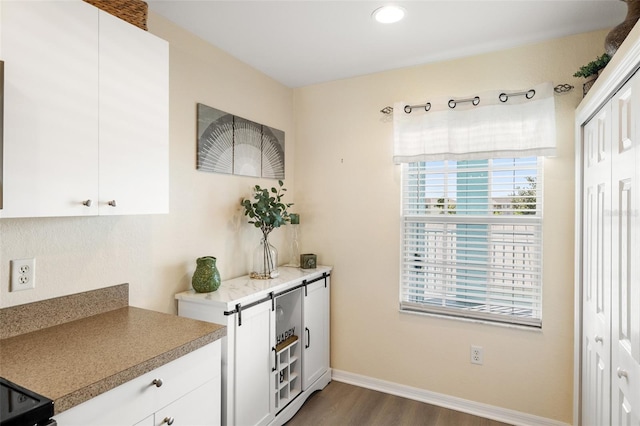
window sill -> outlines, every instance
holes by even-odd
[[[421,312],[408,310],[398,309],[401,314],[423,316],[455,321],[478,324],[483,325],[487,325],[533,332],[542,332],[542,326],[538,327],[502,322],[493,321],[449,315],[426,312]]]

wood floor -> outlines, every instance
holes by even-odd
[[[298,412],[286,425],[291,426],[387,426],[412,425],[429,426],[507,426],[507,424],[455,411],[424,403],[387,394],[339,382],[332,381],[325,389],[312,395]]]

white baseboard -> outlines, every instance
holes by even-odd
[[[346,383],[430,404],[482,417],[518,426],[569,426],[569,424],[555,420],[481,403],[395,383],[334,369],[332,369],[332,380]]]

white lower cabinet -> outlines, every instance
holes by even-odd
[[[330,268],[324,266],[314,270],[282,267],[278,278],[264,281],[242,277],[222,282],[221,287],[214,293],[199,294],[192,291],[177,294],[179,315],[226,325],[227,333],[222,345],[222,424],[230,426],[281,425],[291,418],[314,391],[322,389],[329,383],[331,376],[329,365],[329,318]]]
[[[191,426],[220,425],[220,402],[221,384],[219,379],[210,381],[167,406],[163,408],[154,414],[154,426],[160,426],[166,424],[176,426]]]
[[[96,426],[130,425],[139,426],[163,425],[167,424],[179,426],[219,425],[221,420],[221,341],[216,341],[119,386],[66,411],[54,416],[59,426],[91,425]]]
[[[154,415],[152,415],[139,422],[132,426],[153,426],[154,424]]]

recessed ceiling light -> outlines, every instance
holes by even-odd
[[[401,7],[393,5],[384,6],[377,9],[372,13],[372,17],[378,22],[383,23],[394,23],[399,21],[403,18],[405,14],[405,10]]]

